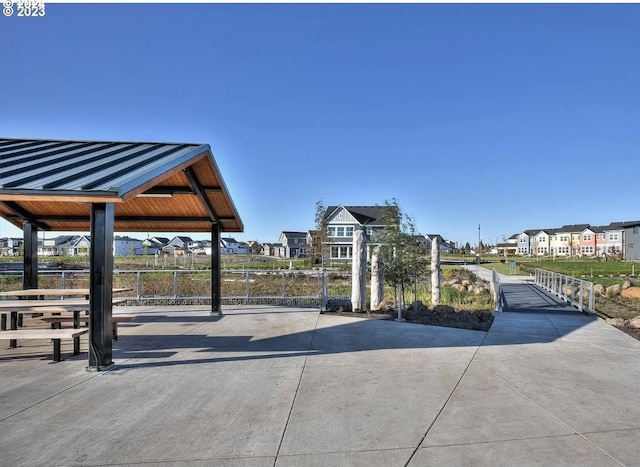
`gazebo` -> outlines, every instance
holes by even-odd
[[[89,231],[91,236],[90,261],[90,300],[89,369],[101,370],[112,364],[112,327],[113,241],[114,231],[139,232],[210,232],[212,244],[211,273],[211,313],[220,313],[220,265],[219,244],[221,232],[242,232],[244,227],[221,175],[208,144],[34,140],[0,138],[0,215],[24,232],[24,272],[23,289],[37,288],[38,277],[37,244],[37,231]]]

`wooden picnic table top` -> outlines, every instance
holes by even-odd
[[[0,296],[20,296],[24,297],[43,296],[88,296],[90,293],[90,289],[86,288],[66,288],[62,289],[26,289],[2,292],[0,292]],[[112,293],[119,293],[133,290],[133,288],[113,288]]]
[[[89,309],[90,301],[86,299],[72,299],[68,300],[0,300],[0,313],[19,312],[34,312],[38,313],[72,311],[79,310],[81,311]],[[126,302],[126,299],[115,299],[111,302],[115,305]]]

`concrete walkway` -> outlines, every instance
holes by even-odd
[[[70,357],[70,346],[63,347],[67,361],[50,364],[50,345],[28,340],[17,349],[0,348],[0,466],[93,466],[97,465],[298,467],[313,466],[388,466],[497,465],[640,465],[640,343],[596,318],[577,313],[500,313],[488,333],[404,323],[322,315],[315,309],[262,307],[226,307],[224,317],[211,317],[205,307],[131,307],[125,311],[139,313],[136,320],[120,326],[120,339],[114,343],[114,369],[99,373],[86,372],[86,337],[82,356]]]

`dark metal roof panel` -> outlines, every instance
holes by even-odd
[[[200,152],[208,151],[208,145],[152,143],[142,143],[25,141],[19,144],[14,140],[0,140],[0,189],[53,192],[60,190],[64,192],[112,192],[120,196],[174,167],[189,160]]]

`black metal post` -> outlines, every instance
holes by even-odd
[[[37,248],[38,250],[37,236],[38,230],[28,221],[24,221],[23,226],[23,234],[24,240],[23,247],[23,272],[23,289],[33,289],[38,288],[38,263]]]
[[[211,299],[212,313],[222,314],[221,305],[221,283],[220,260],[220,227],[218,223],[212,224],[211,236],[212,242],[211,265]]]
[[[87,370],[99,371],[112,364],[112,300],[114,208],[113,203],[92,203],[91,208],[90,284],[89,345],[89,362]]]

